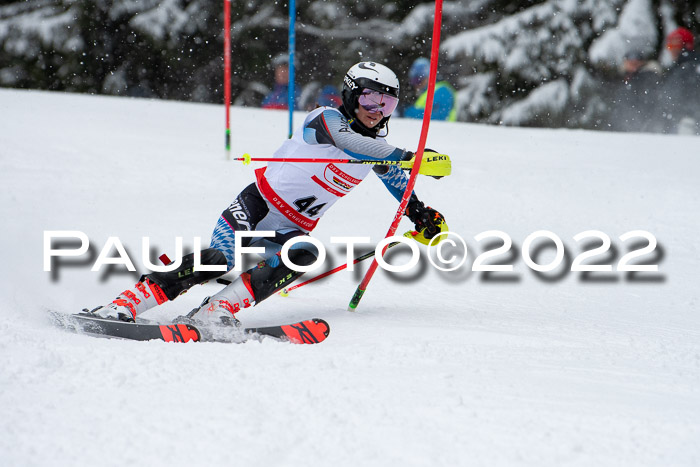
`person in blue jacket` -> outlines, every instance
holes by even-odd
[[[288,56],[284,54],[280,54],[273,59],[272,64],[274,71],[274,79],[275,83],[271,92],[266,96],[261,104],[262,108],[271,109],[288,109],[289,69],[289,61]],[[294,104],[295,110],[298,109],[300,96],[299,88],[295,85],[295,97]]]
[[[424,114],[427,100],[427,90],[429,77],[430,63],[428,59],[420,57],[414,61],[409,71],[409,84],[417,90],[420,94],[413,106],[406,109],[404,113],[404,117],[422,119]],[[440,81],[436,83],[433,99],[433,107],[431,116],[431,120],[439,120],[456,121],[455,91],[453,87],[445,81]]]

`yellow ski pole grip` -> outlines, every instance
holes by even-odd
[[[451,161],[449,156],[444,154],[439,154],[434,152],[426,151],[423,157],[419,172],[420,175],[439,177],[449,176],[451,173]],[[401,168],[405,170],[413,168],[415,157],[410,160],[401,162],[400,164]]]
[[[426,152],[419,171],[419,174],[431,176],[443,177],[451,175],[451,161],[448,155],[431,152]]]

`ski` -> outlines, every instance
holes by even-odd
[[[157,340],[168,342],[223,342],[240,343],[267,337],[295,344],[316,344],[322,342],[328,337],[330,330],[328,323],[322,319],[316,318],[290,324],[251,328],[218,328],[214,331],[191,324],[177,323],[168,324],[136,323],[101,318],[85,313],[68,315],[51,311],[50,313],[54,323],[60,327],[77,332],[96,336],[140,341]]]

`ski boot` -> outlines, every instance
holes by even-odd
[[[161,288],[156,284],[145,277],[143,277],[133,288],[125,290],[115,299],[107,305],[98,307],[92,310],[83,310],[95,316],[106,319],[112,319],[130,322],[134,322],[137,315],[157,305],[164,303],[168,300]]]
[[[185,322],[188,324],[200,325],[213,324],[219,326],[233,326],[238,327],[241,323],[236,319],[235,314],[242,309],[250,307],[254,305],[255,301],[250,284],[250,275],[244,272],[239,278],[227,286],[218,293],[211,297],[206,298],[201,305],[186,316],[177,318],[175,322]]]

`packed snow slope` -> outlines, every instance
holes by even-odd
[[[141,258],[142,238],[149,236],[154,252],[174,256],[176,236],[190,249],[198,236],[205,247],[219,214],[253,178],[253,167],[225,160],[222,106],[0,89],[0,169],[3,260],[0,316],[0,465],[7,466],[143,465],[348,466],[500,465],[690,466],[700,464],[700,321],[699,314],[700,138],[672,136],[510,128],[433,122],[427,145],[452,156],[453,174],[441,180],[421,177],[416,186],[417,195],[444,214],[451,230],[465,239],[469,254],[462,267],[443,273],[429,264],[424,247],[419,265],[405,273],[377,272],[355,314],[345,309],[368,263],[292,292],[288,298],[276,296],[238,315],[245,325],[273,324],[320,316],[332,325],[329,340],[317,346],[298,346],[267,340],[242,344],[135,342],[101,339],[58,330],[49,323],[47,309],[68,313],[106,303],[146,271]],[[344,261],[345,247],[330,243],[331,236],[369,236],[375,244],[385,235],[398,204],[372,175],[324,217],[313,235],[328,246],[328,260],[318,273]],[[233,108],[232,155],[269,156],[287,136],[286,112]],[[43,271],[44,231],[77,230],[90,237],[90,253],[54,263],[52,272]],[[538,273],[522,257],[528,235],[545,229],[560,238],[566,255],[554,271]],[[165,321],[189,310],[221,286],[207,283],[143,317]],[[610,250],[582,263],[612,265],[612,272],[571,272],[571,265],[581,253],[603,244],[594,238],[574,240],[574,235],[594,229],[611,238]],[[495,237],[476,240],[480,233],[497,229],[513,241],[510,250],[483,263],[513,264],[512,272],[472,272],[477,256],[504,243]],[[617,270],[623,256],[650,243],[639,237],[623,241],[619,236],[638,229],[651,233],[659,244],[629,264],[658,264],[658,272],[625,273]],[[109,237],[118,237],[139,272],[128,273],[123,266],[90,270]],[[392,119],[388,142],[415,150],[421,121]],[[538,265],[556,261],[554,243],[541,237],[525,249]],[[404,265],[410,257],[406,247],[390,260]],[[460,250],[445,248],[447,260]],[[398,233],[411,228],[405,219]]]

